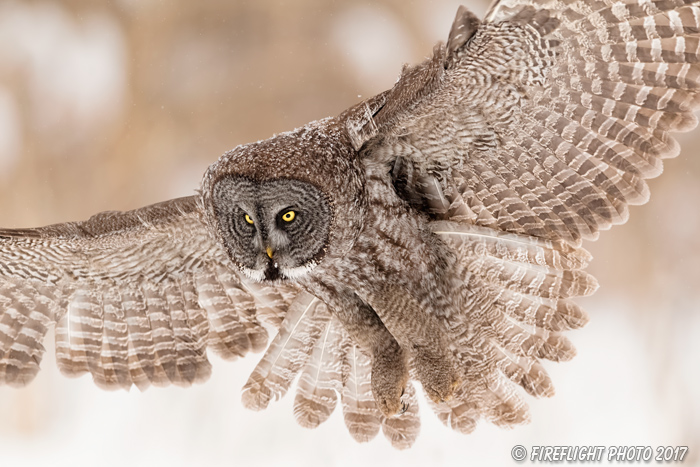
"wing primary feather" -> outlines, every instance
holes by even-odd
[[[292,304],[283,322],[279,332],[250,376],[242,391],[242,400],[245,407],[254,410],[261,410],[267,407],[271,400],[277,400],[287,392],[297,374],[308,361],[312,349],[322,332],[323,326],[327,318],[324,304],[320,313],[316,313],[321,303],[319,300],[307,293],[300,293]]]
[[[403,413],[392,417],[381,416],[381,424],[382,432],[394,448],[401,449],[408,449],[414,444],[420,432],[420,421],[418,400],[413,384],[409,381],[406,386],[402,401],[407,408]]]
[[[315,344],[309,360],[301,374],[297,386],[297,392],[294,403],[294,413],[296,421],[302,426],[308,428],[314,428],[326,421],[336,407],[337,401],[337,395],[342,389],[342,367],[344,355],[342,347],[342,326],[337,319],[332,319],[328,312],[322,336]]]
[[[381,424],[381,415],[373,396],[371,388],[371,361],[356,345],[352,344],[346,354],[344,373],[344,384],[341,396],[345,424],[351,436],[358,442],[366,442],[371,440],[378,434]]]
[[[27,285],[18,284],[0,279],[0,382],[11,386],[20,387],[24,386],[33,380],[37,373],[44,353],[43,341],[49,327],[53,322],[53,311],[47,302],[47,298],[41,289],[37,290]]]

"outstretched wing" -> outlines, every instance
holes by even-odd
[[[538,359],[565,360],[574,356],[574,349],[561,332],[583,326],[588,317],[569,299],[592,293],[598,284],[583,271],[590,257],[580,247],[583,239],[596,239],[600,231],[628,220],[628,205],[643,204],[650,198],[646,180],[662,173],[662,159],[677,156],[680,148],[670,133],[691,130],[698,124],[694,112],[700,105],[700,2],[683,0],[497,0],[482,23],[461,7],[445,45],[436,46],[433,57],[418,66],[406,68],[392,89],[343,114],[354,147],[361,151],[366,163],[390,168],[396,190],[408,203],[430,216],[432,230],[453,248],[463,268],[461,276],[469,292],[463,313],[446,322],[463,379],[452,400],[432,405],[441,420],[456,430],[469,433],[482,416],[499,425],[512,425],[528,420],[527,407],[515,390],[515,382],[535,397],[553,395],[553,386]]]
[[[461,8],[446,46],[436,47],[433,58],[404,72],[394,88],[383,96],[385,103],[358,133],[356,124],[347,127],[363,143],[366,158],[413,165],[417,174],[404,186],[412,198],[424,201],[437,218],[459,220],[486,227],[567,242],[576,246],[628,218],[628,205],[643,204],[650,198],[646,180],[662,172],[662,159],[678,155],[679,146],[669,133],[694,129],[698,120],[692,112],[700,106],[700,3],[686,0],[641,1],[505,0],[495,4],[477,29],[472,15]],[[422,183],[425,175],[433,176],[438,186]]]
[[[460,432],[471,432],[482,417],[500,426],[512,426],[529,420],[528,408],[517,392],[517,384],[534,397],[551,397],[554,393],[553,385],[540,360],[565,361],[574,357],[575,349],[562,332],[584,326],[589,316],[570,299],[591,294],[598,288],[597,281],[583,270],[591,257],[585,250],[572,247],[563,242],[553,241],[456,222],[438,221],[431,224],[431,229],[456,251],[460,266],[460,277],[466,285],[467,294],[462,313],[453,316],[445,324],[450,334],[462,381],[451,400],[431,405],[443,423]]]
[[[211,372],[206,353],[207,346],[227,360],[267,347],[267,331],[261,324],[279,326],[286,310],[297,291],[248,283],[233,270],[224,250],[209,236],[195,196],[173,200],[128,212],[107,212],[95,215],[87,221],[24,230],[0,230],[0,383],[18,386],[28,384],[37,373],[44,350],[42,342],[50,326],[56,324],[56,354],[59,367],[65,375],[78,375],[89,372],[98,385],[108,388],[172,384],[187,385],[206,379]]]
[[[100,213],[85,222],[69,223],[34,229],[10,230],[0,229],[0,384],[23,386],[36,377],[44,351],[42,343],[49,328],[56,325],[56,356],[61,372],[72,377],[90,372],[97,385],[109,389],[175,384],[187,385],[207,379],[211,370],[205,349],[210,348],[225,359],[234,359],[252,351],[267,350],[243,390],[243,404],[258,411],[285,394],[300,374],[294,416],[301,426],[313,428],[325,421],[335,409],[339,395],[348,430],[359,441],[371,440],[381,429],[394,446],[404,448],[412,445],[419,431],[418,408],[413,387],[407,387],[406,400],[410,408],[398,419],[383,417],[372,395],[370,384],[370,359],[364,355],[323,303],[316,298],[289,285],[250,282],[235,272],[223,248],[208,234],[196,196],[165,202],[133,211]],[[268,329],[279,331],[267,348]]]

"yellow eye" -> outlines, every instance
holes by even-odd
[[[286,222],[290,222],[295,219],[296,213],[292,210],[288,211],[282,215],[282,219]]]
[[[254,222],[251,217],[247,214],[244,215],[245,220],[248,224],[253,225],[254,223]]]

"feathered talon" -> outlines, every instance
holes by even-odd
[[[427,347],[414,347],[413,367],[417,374],[418,379],[421,383],[428,397],[437,403],[451,400],[455,390],[460,385],[460,378],[456,373],[450,359],[443,353]]]
[[[387,418],[405,412],[408,406],[401,400],[405,393],[405,388],[408,381],[408,369],[402,352],[400,348],[396,348],[394,351],[384,352],[375,356],[372,367],[372,390],[375,400],[381,411]]]
[[[481,417],[503,427],[528,421],[527,406],[514,389],[516,383],[533,397],[552,396],[554,386],[539,360],[568,361],[576,352],[562,332],[584,326],[589,318],[571,299],[593,293],[598,283],[583,270],[591,259],[580,243],[628,219],[630,205],[644,204],[650,196],[646,180],[662,173],[662,159],[677,156],[681,148],[670,133],[696,128],[700,106],[700,0],[648,1],[496,0],[483,22],[461,7],[447,40],[424,63],[405,68],[393,87],[338,114],[227,152],[206,171],[197,194],[126,212],[107,211],[85,220],[32,229],[0,229],[0,384],[25,385],[38,373],[47,331],[55,326],[56,359],[62,373],[75,376],[89,372],[99,386],[112,388],[172,384],[188,386],[210,376],[209,350],[228,360],[265,348],[270,328],[279,330],[243,390],[243,405],[259,411],[288,392],[300,372],[294,416],[303,427],[314,427],[326,421],[340,400],[348,432],[361,443],[383,432],[395,447],[410,447],[420,429],[418,403],[408,377],[408,362],[442,422],[461,433],[471,432]]]

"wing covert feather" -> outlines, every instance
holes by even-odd
[[[367,160],[391,168],[397,192],[430,220],[429,226],[457,256],[459,277],[464,284],[461,313],[443,321],[462,378],[451,401],[428,402],[443,423],[462,433],[472,432],[481,417],[504,427],[526,422],[530,414],[516,387],[535,397],[550,397],[555,391],[540,359],[563,361],[574,357],[575,349],[562,332],[584,326],[589,318],[570,298],[592,294],[598,284],[584,269],[591,259],[580,243],[629,218],[628,206],[646,202],[650,196],[646,180],[662,173],[662,159],[677,156],[680,147],[669,133],[693,129],[699,121],[692,112],[700,106],[700,2],[683,0],[646,1],[498,0],[481,23],[461,7],[445,46],[439,45],[424,63],[404,69],[395,87],[341,114],[354,148]],[[174,384],[186,386],[210,376],[207,346],[226,360],[266,349],[269,329],[279,330],[243,389],[243,405],[258,411],[285,394],[299,376],[293,414],[301,426],[313,428],[327,420],[339,402],[350,436],[364,443],[382,431],[395,448],[411,447],[420,429],[416,392],[410,381],[403,397],[407,411],[390,419],[382,415],[371,392],[371,359],[355,344],[324,303],[293,286],[252,283],[234,271],[225,251],[208,232],[197,195],[126,212],[103,212],[87,220],[32,229],[0,229],[0,384],[23,386],[36,376],[44,351],[42,342],[50,326],[56,325],[56,354],[60,370],[71,377],[89,373],[99,386],[110,389]]]
[[[694,129],[699,119],[692,113],[700,106],[700,2],[684,0],[639,2],[635,1],[507,0],[494,2],[484,22],[474,29],[463,11],[458,12],[453,29],[468,22],[469,40],[451,32],[447,47],[437,46],[432,57],[418,66],[406,68],[392,90],[384,94],[385,103],[372,120],[379,136],[364,143],[364,157],[391,165],[404,158],[419,174],[410,181],[408,201],[415,202],[416,196],[436,200],[434,187],[420,183],[428,176],[438,181],[448,206],[437,218],[464,221],[487,227],[580,245],[583,239],[596,239],[599,232],[629,219],[628,205],[644,204],[650,197],[646,180],[662,173],[662,159],[678,155],[679,145],[669,133]]]

